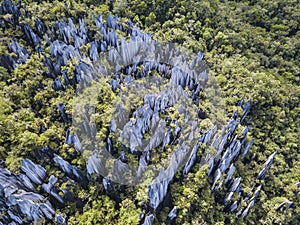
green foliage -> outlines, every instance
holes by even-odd
[[[138,224],[139,220],[139,212],[138,212],[136,207],[132,200],[128,199],[125,199],[125,200],[121,202],[120,213],[119,213],[120,215],[117,224],[129,224],[131,225]]]
[[[70,218],[69,220],[69,224],[91,225],[96,224],[103,224],[107,225],[112,224],[116,224],[115,217],[117,213],[114,209],[114,201],[110,200],[108,196],[99,196],[99,200],[93,201],[86,205],[83,209],[83,213],[81,214],[77,213],[76,211],[75,216]]]
[[[70,17],[77,18],[88,14],[84,21],[96,32],[97,38],[101,36],[94,23],[94,16],[101,12],[104,19],[110,10],[119,15],[124,22],[129,18],[159,41],[168,41],[175,42],[195,52],[204,51],[210,74],[215,77],[224,94],[227,114],[218,111],[216,116],[224,121],[230,117],[241,97],[252,100],[251,112],[248,118],[252,118],[249,139],[253,137],[255,142],[250,155],[241,161],[236,162],[236,174],[245,178],[243,188],[245,192],[249,191],[257,174],[269,155],[276,150],[275,162],[267,174],[263,189],[248,217],[243,220],[224,212],[220,200],[212,194],[206,176],[206,166],[200,166],[200,160],[190,173],[180,181],[177,177],[170,186],[172,205],[164,205],[156,213],[155,224],[164,224],[168,213],[175,204],[180,212],[175,224],[299,224],[299,207],[278,213],[275,209],[283,200],[295,201],[294,205],[299,204],[299,198],[293,194],[295,182],[299,182],[300,172],[299,136],[300,90],[299,48],[300,44],[299,21],[299,2],[295,0],[253,1],[208,0],[204,1],[178,0],[179,1],[165,0],[141,1],[136,0],[96,1],[87,0],[77,1],[37,1],[25,0],[30,17],[20,21],[34,27],[34,19],[39,16],[47,26],[53,25],[55,20]],[[62,125],[62,121],[57,105],[61,102],[66,103],[67,114],[72,114],[74,90],[70,85],[65,92],[55,92],[52,88],[53,79],[44,75],[47,70],[38,54],[24,40],[19,43],[32,53],[30,58],[26,63],[19,65],[11,74],[0,66],[0,160],[5,161],[5,166],[12,171],[18,171],[20,167],[20,158],[31,157],[33,151],[47,145],[84,171],[84,159],[89,154],[77,156],[74,160],[75,148],[64,145],[66,125]],[[76,186],[74,197],[83,201],[84,206],[83,210],[76,209],[76,203],[68,203],[64,209],[69,218],[69,224],[138,224],[138,216],[147,202],[147,186],[133,188],[127,187],[123,189],[121,201],[117,202],[106,195],[100,182],[93,184],[87,191]],[[99,124],[98,137],[103,140],[107,132],[107,128],[115,103],[120,99],[111,90],[107,80],[103,79],[100,83],[99,93],[101,97],[97,101],[98,117],[94,118]],[[21,28],[11,27],[1,33],[0,53],[14,55],[8,51],[7,44],[11,43],[11,38],[20,38],[22,34]],[[127,103],[129,108],[136,108],[143,100],[132,95]],[[61,178],[64,174],[47,162],[46,167],[49,175],[53,174]],[[74,69],[78,62],[74,59],[67,62],[68,76],[72,78]],[[200,121],[199,125],[203,131],[211,126],[211,118]],[[155,151],[154,160],[158,161],[166,156],[166,152]],[[205,110],[209,110],[209,96],[204,96],[206,100],[201,103]],[[256,152],[256,158],[251,165],[244,163]],[[7,14],[0,19],[8,22],[13,15]],[[80,51],[87,54],[89,45],[81,47]],[[137,163],[137,157],[128,158],[129,162]],[[124,150],[118,142],[114,144],[119,151]],[[70,188],[72,184],[62,183],[61,187]],[[173,118],[179,118],[175,112],[169,114]],[[45,48],[45,54],[49,56],[49,48]],[[21,15],[26,14],[22,8]],[[167,151],[173,151],[168,146]]]

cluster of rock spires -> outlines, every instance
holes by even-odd
[[[159,114],[175,104],[181,96],[188,96],[197,104],[200,100],[199,94],[202,87],[199,81],[207,78],[206,71],[195,71],[195,65],[203,63],[203,54],[199,53],[183,70],[172,66],[179,62],[169,62],[166,55],[163,61],[169,64],[158,61],[136,61],[132,58],[138,48],[126,48],[122,52],[121,57],[123,61],[120,65],[120,70],[115,73],[110,83],[113,91],[117,92],[122,84],[129,84],[136,79],[146,77],[149,71],[155,70],[163,77],[169,79],[170,83],[179,88],[167,89],[158,94],[150,94],[144,97],[144,105],[140,106],[133,114],[134,124],[130,121],[125,123],[121,136],[129,154],[139,154],[139,163],[137,177],[141,176],[146,167],[151,163],[151,149],[161,146],[164,151],[165,146],[176,143],[177,148],[173,151],[169,166],[160,170],[159,175],[149,187],[149,210],[141,213],[140,224],[149,225],[154,221],[153,211],[157,210],[167,194],[169,185],[176,171],[182,167],[182,173],[183,177],[189,173],[197,160],[197,152],[201,143],[211,143],[218,152],[214,155],[205,156],[209,167],[207,175],[212,185],[212,191],[216,192],[223,187],[227,192],[224,198],[224,210],[243,217],[247,216],[260,192],[262,185],[254,186],[250,193],[244,194],[242,188],[242,177],[234,177],[236,168],[234,164],[238,159],[248,154],[254,141],[246,142],[247,126],[238,136],[235,132],[236,127],[243,122],[249,111],[250,102],[241,103],[243,114],[239,116],[236,111],[220,136],[213,128],[205,132],[192,146],[188,146],[180,137],[182,129],[176,120],[165,119],[175,126],[167,125],[166,121],[159,118]],[[130,20],[124,25],[119,22],[118,17],[110,14],[104,22],[100,13],[95,22],[98,29],[103,38],[99,41],[89,34],[83,18],[79,18],[79,27],[75,25],[72,20],[56,22],[54,27],[47,27],[40,18],[36,18],[34,29],[27,24],[19,24],[21,7],[27,12],[26,5],[22,6],[21,1],[16,5],[9,0],[3,0],[0,10],[0,14],[13,14],[12,21],[1,21],[2,27],[11,26],[19,26],[23,29],[26,41],[39,53],[43,55],[44,64],[49,68],[46,76],[53,77],[53,90],[58,91],[65,91],[69,85],[74,87],[78,84],[85,85],[97,78],[94,63],[99,61],[101,52],[113,52],[109,55],[114,62],[114,49],[128,44],[124,38],[117,35],[117,30],[130,35],[130,43],[137,43],[141,42],[154,43],[149,33],[143,34]],[[46,169],[40,165],[34,163],[29,159],[21,159],[21,168],[24,173],[14,174],[0,167],[0,199],[1,213],[0,224],[22,224],[32,222],[36,223],[41,218],[52,220],[59,224],[66,224],[66,215],[55,214],[55,206],[62,206],[68,201],[76,201],[68,189],[59,189],[56,184],[60,182],[58,178],[52,175],[48,177]],[[118,194],[111,179],[102,175],[106,165],[95,150],[86,162],[86,174],[65,160],[46,146],[39,154],[57,164],[65,175],[63,179],[80,185],[86,189],[90,181],[92,174],[97,173],[101,177],[104,188],[109,196],[116,197]],[[8,46],[9,51],[16,53],[14,57],[6,54],[0,55],[0,65],[10,71],[30,58],[30,52],[20,45],[14,38]],[[68,129],[66,133],[66,144],[73,146],[78,153],[84,151],[79,137]],[[121,174],[128,169],[126,152],[121,152],[119,158],[115,159],[113,170],[118,170]],[[78,64],[73,72],[74,76],[69,78],[66,70],[62,70],[62,66],[66,66],[69,60],[75,57],[78,59]],[[269,158],[256,179],[263,180],[274,159],[275,152]],[[62,120],[66,124],[70,124],[70,117],[66,112],[64,103],[60,103],[58,107]],[[146,147],[141,145],[144,136],[150,129],[154,132]],[[178,209],[175,205],[167,216],[169,221],[175,220],[178,214]],[[113,142],[108,136],[106,140],[107,151],[112,154],[114,150]],[[94,136],[96,133],[95,126],[85,123],[85,130]],[[85,56],[80,52],[80,47],[89,43],[89,55]],[[51,58],[43,54],[43,48],[50,46]],[[111,120],[110,133],[116,132],[116,121]],[[200,132],[196,124],[190,124],[195,128],[190,130],[189,135]],[[278,209],[291,207],[292,203],[286,201],[280,205]],[[185,94],[185,87],[191,91],[190,97]],[[233,194],[239,196],[238,200],[232,201]],[[198,117],[202,119],[204,113],[199,112]],[[42,190],[36,193],[38,186],[42,186]],[[180,58],[180,51],[173,53]],[[242,207],[242,201],[248,206]],[[142,70],[137,68],[143,64]],[[57,76],[62,75],[63,81]],[[225,181],[221,176],[226,175]]]
[[[298,207],[295,203],[294,205],[294,201],[284,200],[283,202],[279,204],[276,208],[276,211],[284,211],[289,209],[292,208],[300,207],[300,204],[298,204]],[[292,185],[295,187],[293,193],[295,197],[299,194],[300,190],[300,182],[297,182]]]
[[[212,185],[212,191],[215,192],[222,187],[226,190],[226,194],[223,198],[224,210],[231,213],[236,213],[236,216],[246,217],[257,199],[262,188],[262,185],[254,185],[249,193],[244,193],[242,189],[242,177],[233,177],[236,169],[234,163],[239,157],[243,157],[248,153],[253,141],[246,142],[246,135],[249,129],[245,126],[241,134],[237,135],[235,131],[237,126],[242,123],[243,120],[249,109],[249,101],[242,105],[244,110],[239,121],[237,112],[235,112],[232,118],[224,128],[221,135],[216,134],[212,129],[202,135],[197,143],[191,152],[189,159],[185,165],[183,171],[183,175],[186,175],[192,168],[196,161],[198,147],[198,143],[205,143],[206,144],[211,141],[213,146],[217,151],[215,156],[207,155],[208,171],[207,175]],[[149,188],[150,207],[155,210],[164,199],[167,193],[168,185],[173,175],[172,173],[163,173],[157,178],[162,181],[157,181],[152,185]],[[264,179],[266,171],[270,168],[276,153],[275,151],[268,159],[265,166],[255,179],[259,180]],[[173,212],[171,211],[169,215],[170,219],[174,219],[176,217],[170,216]],[[237,196],[236,200],[232,201],[233,195]],[[223,180],[223,174],[225,174],[227,179]],[[146,224],[151,224],[148,220]]]
[[[36,223],[39,219],[44,218],[51,220],[59,221],[61,214],[55,214],[55,210],[52,205],[43,195],[36,193],[37,186],[42,185],[44,191],[54,198],[58,199],[62,203],[64,202],[53,187],[53,185],[57,182],[57,178],[52,175],[49,179],[49,183],[45,184],[47,175],[45,168],[40,165],[34,163],[29,159],[21,159],[21,169],[24,173],[15,174],[6,169],[0,168],[0,197],[1,213],[0,224],[21,224],[33,222]],[[59,224],[65,224],[64,222]]]
[[[244,193],[242,189],[242,177],[233,177],[236,170],[234,163],[240,157],[245,157],[249,152],[250,148],[253,143],[253,140],[246,142],[246,140],[248,129],[246,125],[238,136],[235,132],[237,125],[242,123],[249,110],[250,101],[243,104],[243,99],[240,103],[243,109],[243,114],[239,120],[237,112],[234,112],[232,118],[222,132],[221,136],[215,136],[212,144],[217,151],[216,154],[208,159],[209,166],[208,175],[212,183],[212,191],[214,192],[223,187],[227,193],[224,197],[224,209],[230,213],[236,212],[236,216],[240,216],[244,217],[248,215],[249,211],[253,206],[263,186],[255,183],[249,193]],[[274,152],[268,159],[263,169],[258,175],[256,179],[260,180],[264,179],[266,172],[271,166],[276,152]],[[237,196],[235,201],[232,201],[233,195]],[[223,180],[224,174],[226,178]],[[248,205],[244,207],[241,205],[247,205]]]

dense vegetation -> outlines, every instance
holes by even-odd
[[[163,42],[175,42],[195,52],[203,51],[211,73],[215,76],[224,94],[227,114],[222,116],[228,121],[242,97],[252,100],[251,110],[247,118],[253,119],[249,124],[249,136],[255,139],[249,155],[236,165],[238,175],[243,176],[243,187],[246,191],[251,188],[254,179],[262,168],[269,155],[277,151],[272,168],[268,171],[260,196],[246,218],[236,218],[234,214],[224,212],[222,204],[211,191],[211,186],[206,177],[207,167],[197,163],[183,181],[176,179],[171,183],[172,203],[178,207],[179,213],[176,224],[300,224],[300,195],[293,194],[298,190],[295,183],[300,181],[300,118],[300,72],[299,51],[300,47],[299,14],[300,6],[297,0],[279,1],[221,1],[217,0],[199,1],[175,1],[159,0],[150,2],[117,0],[112,2],[98,1],[28,1],[23,1],[27,8],[20,10],[24,19],[20,24],[27,23],[33,28],[35,18],[39,17],[47,26],[52,26],[56,20],[70,17],[74,18],[85,17],[85,23],[95,28],[94,19],[101,12],[105,18],[109,11],[119,15],[124,22],[129,18],[146,32],[150,32],[154,39]],[[1,15],[1,26],[9,27],[1,30],[0,55],[7,54],[14,56],[7,47],[15,37],[32,54],[25,63],[10,71],[0,66],[0,115],[1,119],[0,134],[0,158],[4,167],[16,172],[20,171],[20,158],[34,158],[37,151],[47,146],[58,151],[61,157],[85,171],[85,163],[82,156],[77,154],[74,147],[64,144],[66,127],[60,115],[57,105],[61,102],[67,103],[72,101],[74,89],[70,88],[63,92],[53,91],[53,77],[47,75],[47,68],[34,48],[23,39],[23,32],[19,26],[13,27],[14,14]],[[116,187],[124,192],[120,199],[114,199],[106,194],[102,184],[95,180],[88,189],[77,186],[73,194],[81,200],[57,207],[57,211],[68,214],[68,224],[138,224],[139,214],[143,210],[147,200],[147,188],[135,187]],[[163,224],[170,210],[169,206],[162,205],[156,213],[155,224]],[[114,97],[107,84],[103,84],[103,93],[107,98],[103,105],[105,111],[110,109],[109,103]],[[45,162],[47,172],[63,178],[62,172],[57,167]],[[294,201],[294,206],[286,211],[276,211],[277,206],[284,201]],[[77,64],[76,60],[70,60],[68,67],[68,76],[73,77],[72,70]],[[66,188],[74,185],[67,182],[60,182],[60,187]],[[71,104],[66,104],[66,112],[71,114]],[[90,46],[82,46],[80,51],[85,52]],[[45,48],[44,53],[49,56],[49,48]]]

